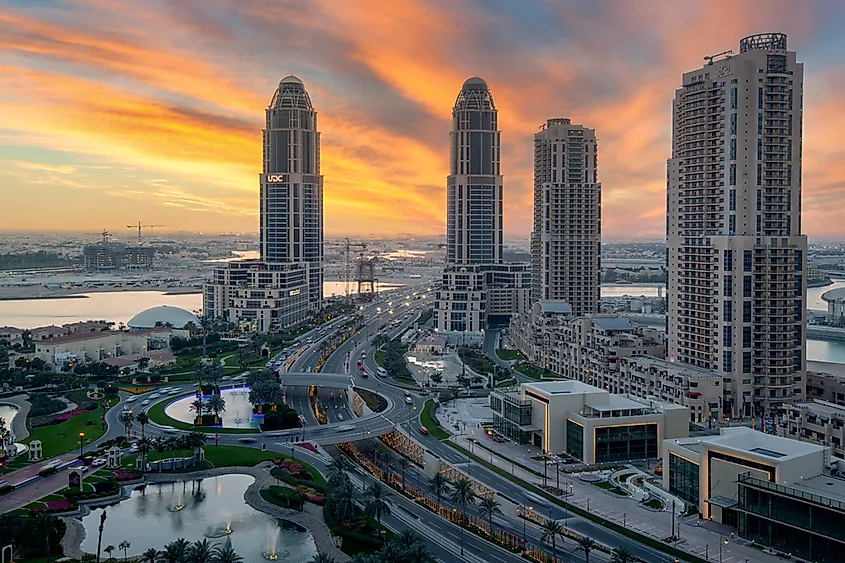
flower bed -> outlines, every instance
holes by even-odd
[[[101,392],[95,391],[89,391],[87,394],[88,398],[92,399],[93,400],[102,400],[105,396],[105,394]]]
[[[69,512],[78,509],[78,504],[67,500],[60,501],[50,501],[46,503],[46,506],[42,507],[34,507],[30,509],[30,513],[35,513],[39,512],[44,513],[56,513]]]
[[[74,416],[87,413],[88,411],[80,409],[77,409],[72,411],[62,414],[55,418],[53,422],[55,424],[65,422],[69,420]]]
[[[132,480],[140,477],[140,473],[135,471],[115,470],[113,472],[115,481],[121,481]]]
[[[322,494],[313,488],[301,484],[296,486],[296,490],[308,501],[314,504],[321,505],[325,504],[326,500],[326,496]]]
[[[156,387],[138,387],[140,386],[129,387],[121,386],[118,390],[137,395],[142,394],[156,390]]]
[[[316,454],[320,454],[316,447],[310,442],[303,442],[301,443],[297,443],[296,445],[312,452]]]
[[[273,461],[279,470],[297,479],[309,481],[312,479],[312,475],[308,471],[304,469],[302,465],[289,459],[276,458]]]

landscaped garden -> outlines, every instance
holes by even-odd
[[[446,439],[451,435],[441,427],[434,418],[434,414],[435,404],[433,400],[429,399],[425,403],[424,407],[420,416],[421,424],[429,431],[430,435],[440,440]]]
[[[97,440],[105,434],[106,428],[104,422],[105,411],[101,407],[97,407],[92,410],[80,410],[62,414],[55,418],[52,424],[32,428],[30,435],[26,443],[36,440],[41,440],[43,453],[45,458],[58,456],[80,448],[80,439],[85,445]],[[109,408],[118,402],[116,398],[110,398],[108,402]]]
[[[499,358],[506,361],[512,361],[525,359],[519,351],[520,350],[510,349],[497,349],[496,353]]]

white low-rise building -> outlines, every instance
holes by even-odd
[[[171,339],[175,336],[189,337],[187,330],[162,327],[153,329],[130,331],[108,331],[75,333],[42,340],[35,343],[35,356],[40,358],[58,370],[66,365],[80,363],[84,364],[104,361],[110,358],[121,358],[135,360],[149,356],[152,351],[169,351]]]
[[[586,463],[598,463],[659,457],[662,439],[688,436],[688,408],[660,401],[613,394],[576,380],[539,383],[525,383],[516,388],[492,391],[489,402],[494,415],[494,427],[500,432],[521,443],[529,443],[548,453],[566,453]]]

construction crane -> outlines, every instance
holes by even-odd
[[[102,230],[104,231],[95,233],[90,232],[84,234],[93,235],[100,235],[102,238],[102,243],[104,246],[108,244],[111,233],[104,229]]]
[[[141,238],[142,228],[147,228],[162,227],[165,225],[142,225],[140,220],[137,225],[127,225],[127,228],[132,229],[137,229],[138,235],[138,243],[140,246],[142,242]]]
[[[351,242],[349,238],[345,238],[345,278],[344,276],[346,298],[349,299],[350,295],[351,272],[352,248],[361,248],[360,256],[363,257],[363,253],[367,247],[366,243],[359,243]]]

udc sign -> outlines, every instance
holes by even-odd
[[[266,183],[287,183],[288,179],[286,174],[267,174],[265,177]]]

